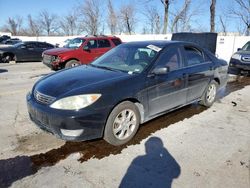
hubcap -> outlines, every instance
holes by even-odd
[[[127,138],[134,132],[136,125],[137,120],[134,111],[133,111],[129,109],[124,109],[126,110],[121,111],[116,117],[113,124],[113,132],[116,138],[120,139],[118,140],[123,140]]]
[[[215,84],[210,84],[212,85],[209,85],[207,92],[207,93],[206,97],[208,102],[211,103],[214,101],[216,94],[216,88]]]
[[[70,66],[73,67],[78,66],[78,63],[74,63]]]
[[[11,59],[9,55],[7,55],[6,57],[5,55],[4,61],[8,63],[10,60]]]

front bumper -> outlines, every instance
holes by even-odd
[[[46,105],[38,103],[31,94],[28,94],[26,98],[27,102],[28,112],[31,120],[40,128],[55,135],[61,139],[66,140],[80,141],[102,138],[106,120],[108,113],[104,110],[93,110],[89,109],[77,111],[69,111],[53,109]],[[68,132],[75,132],[77,131],[82,133],[78,136],[68,136],[68,134],[65,135],[65,131]]]
[[[228,72],[231,74],[240,75],[238,74],[243,74],[249,72],[250,72],[250,62],[243,62],[239,60],[235,59],[231,59],[229,65]]]

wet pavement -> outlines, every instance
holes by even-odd
[[[53,149],[45,153],[29,156],[18,156],[14,158],[4,160],[0,160],[0,187],[5,187],[10,186],[14,182],[25,177],[36,173],[41,167],[52,166],[74,153],[80,153],[81,155],[79,162],[84,162],[91,158],[95,158],[100,159],[107,156],[119,154],[125,148],[130,145],[139,144],[141,140],[146,138],[153,133],[170,125],[183,120],[186,118],[189,118],[206,110],[207,108],[195,103],[169,113],[144,124],[141,126],[136,135],[130,142],[125,145],[121,146],[114,146],[110,145],[101,139],[89,141],[81,142],[66,142],[64,145],[57,149]],[[217,98],[217,102],[220,102],[220,99],[226,96],[232,92],[242,89],[245,85],[250,85],[250,77],[239,77],[236,81],[228,83],[226,87],[218,92]],[[232,105],[235,105],[234,101],[232,101]]]

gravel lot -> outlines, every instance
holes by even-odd
[[[250,95],[250,78],[242,78],[238,81],[229,84],[229,89],[221,92],[221,96],[211,108],[207,109],[196,104],[188,106],[154,120],[141,127],[136,137],[127,146],[113,147],[101,140],[73,143],[60,140],[40,130],[29,120],[25,102],[26,93],[30,91],[34,83],[44,75],[52,72],[40,62],[33,63],[0,64],[0,154],[0,187],[101,187],[192,187],[233,187],[250,188]]]

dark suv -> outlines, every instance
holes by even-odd
[[[250,74],[250,41],[249,41],[241,48],[239,48],[237,52],[233,54],[230,60],[229,67],[229,73],[238,75],[241,74]]]
[[[56,70],[66,68],[77,66],[81,64],[87,64],[91,62],[95,59],[108,51],[114,47],[122,43],[120,39],[118,37],[110,36],[84,36],[86,37],[81,37],[70,40],[70,42],[62,48],[58,48],[45,51],[43,54],[43,63],[52,69],[52,70]]]

